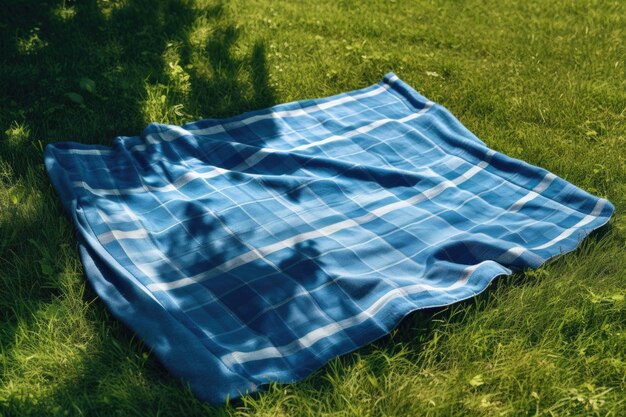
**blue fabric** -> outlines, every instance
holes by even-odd
[[[474,296],[485,289],[494,277],[526,268],[535,268],[556,255],[573,250],[588,233],[606,223],[615,209],[608,201],[589,194],[549,172],[491,150],[442,107],[426,99],[392,73],[379,83],[367,88],[327,98],[294,102],[225,119],[207,119],[179,126],[149,124],[139,137],[117,137],[111,147],[65,142],[47,145],[44,159],[50,178],[76,226],[85,273],[110,311],[143,338],[171,373],[184,379],[201,399],[216,403],[250,392],[271,381],[288,382],[303,378],[335,356],[349,352],[388,333],[407,314],[416,309],[445,305]]]

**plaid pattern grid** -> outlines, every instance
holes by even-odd
[[[117,137],[111,147],[65,142],[48,145],[44,156],[49,176],[77,229],[81,257],[88,279],[112,313],[140,335],[169,370],[186,381],[200,398],[217,404],[273,381],[288,382],[303,378],[337,355],[347,353],[388,333],[410,311],[449,304],[481,293],[496,276],[538,266],[558,254],[573,250],[588,233],[608,222],[614,208],[609,201],[593,196],[549,172],[491,150],[442,107],[426,99],[393,74],[387,74],[381,82],[370,87],[327,98],[289,103],[224,119],[207,119],[179,126],[149,124],[139,137]]]

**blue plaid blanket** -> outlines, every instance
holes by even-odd
[[[302,379],[334,357],[352,351],[388,333],[406,314],[417,309],[447,305],[481,293],[496,276],[539,266],[556,255],[573,250],[588,233],[608,222],[614,208],[609,201],[591,195],[553,174],[490,149],[442,107],[428,100],[392,73],[374,86],[326,98],[294,102],[225,119],[207,119],[179,126],[150,123],[139,137],[117,137],[111,147],[65,142],[48,145],[44,154],[48,174],[77,230],[81,257],[88,279],[113,314],[138,334],[172,373],[186,381],[201,399],[216,403],[251,392],[272,381],[287,382]]]

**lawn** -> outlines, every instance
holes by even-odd
[[[83,415],[294,415],[373,416],[464,415],[626,415],[626,117],[626,3],[622,1],[533,0],[401,1],[335,1],[89,0],[0,0],[0,412],[0,416]],[[267,391],[216,407],[200,403],[180,381],[172,379],[141,341],[110,315],[85,281],[71,224],[43,169],[43,146],[56,141],[110,144],[115,136],[139,134],[148,121],[178,124],[201,118],[227,116],[292,100],[321,97],[374,84],[391,70],[430,99],[444,105],[491,148],[549,170],[588,191],[611,200],[617,210],[610,224],[588,238],[579,249],[536,270],[499,279],[481,296],[446,308],[420,311],[407,317],[392,335],[332,362],[301,383],[269,387]]]

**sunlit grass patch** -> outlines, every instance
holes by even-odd
[[[59,20],[66,21],[72,19],[76,14],[76,7],[72,6],[70,2],[63,1],[63,3],[52,9],[52,14],[56,16]]]
[[[96,3],[99,10],[106,19],[110,18],[114,12],[118,11],[124,8],[128,2],[128,0],[97,0]]]
[[[16,38],[17,50],[22,54],[28,55],[37,53],[48,45],[47,41],[41,37],[41,31],[39,27],[34,27],[27,32],[24,36]]]
[[[24,122],[12,121],[8,129],[5,130],[6,140],[8,140],[11,144],[15,145],[23,143],[29,139],[30,135],[30,130],[27,124],[23,123]]]
[[[145,98],[142,104],[142,109],[143,117],[146,123],[153,122],[171,124],[182,124],[184,120],[190,118],[184,111],[184,104],[180,103],[173,103],[168,98],[168,94],[173,88],[167,85],[159,84],[152,85],[147,83],[145,84],[146,92]]]

